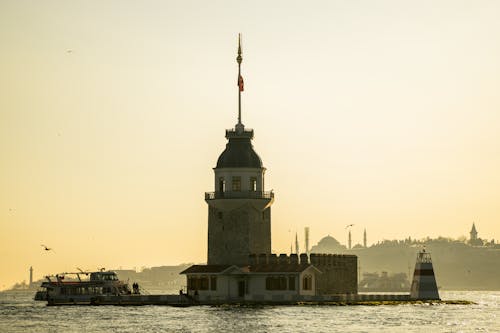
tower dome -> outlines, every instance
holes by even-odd
[[[262,168],[262,163],[261,159],[255,151],[251,143],[251,140],[253,136],[253,130],[247,130],[239,131],[228,130],[226,133],[226,138],[230,141],[226,144],[226,148],[220,155],[217,162],[216,168]]]

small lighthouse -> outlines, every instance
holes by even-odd
[[[425,251],[424,249],[417,254],[417,258],[414,273],[411,289],[410,298],[418,300],[440,300],[439,295],[433,267],[430,253]]]

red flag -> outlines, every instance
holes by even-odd
[[[239,91],[242,92],[240,91],[244,91],[244,83],[243,79],[241,75],[239,75],[238,80]]]

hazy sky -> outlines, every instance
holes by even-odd
[[[255,130],[254,146],[266,168],[266,187],[275,191],[276,199],[272,209],[272,247],[275,252],[288,252],[296,230],[303,245],[303,227],[311,227],[311,245],[328,234],[346,244],[345,225],[353,223],[353,243],[361,242],[363,229],[367,229],[369,244],[384,239],[467,235],[474,220],[481,238],[500,238],[500,1],[245,1],[0,1],[0,290],[28,277],[29,265],[35,267],[35,278],[80,267],[84,269],[151,266],[205,261],[207,248],[207,209],[203,192],[213,190],[213,168],[225,145],[224,131],[237,123],[237,33],[243,33],[243,124]],[[39,244],[48,244],[56,253],[44,253]]]

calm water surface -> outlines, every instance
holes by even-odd
[[[408,305],[386,306],[313,306],[211,307],[207,306],[183,308],[160,306],[127,307],[107,306],[94,307],[88,306],[48,307],[42,302],[34,302],[32,293],[18,292],[0,293],[0,332],[154,332],[342,332],[500,332],[500,292],[441,292],[442,299],[462,299],[474,301],[478,305]]]

